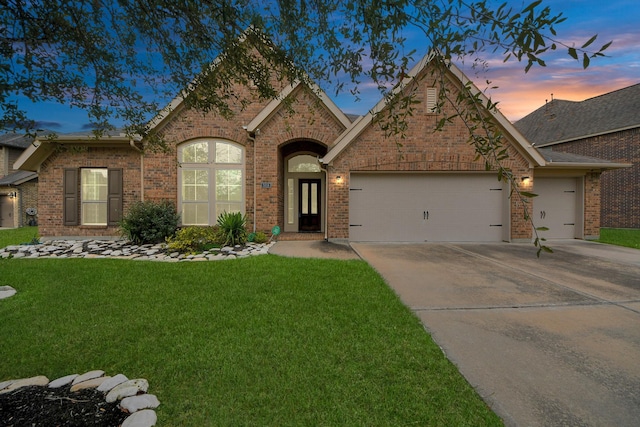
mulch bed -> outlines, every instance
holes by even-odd
[[[0,427],[63,427],[83,427],[87,426],[116,427],[120,426],[129,414],[118,407],[119,401],[112,403],[106,403],[104,394],[94,389],[87,389],[72,393],[69,386],[54,389],[40,386],[29,386],[20,388],[8,393],[0,394]]]

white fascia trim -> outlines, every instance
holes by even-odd
[[[267,105],[246,127],[247,132],[255,132],[262,124],[266,122],[279,107],[285,99],[289,96],[302,84],[299,80],[293,83],[288,85],[282,90],[278,96],[271,101]],[[338,106],[331,100],[321,88],[314,83],[311,83],[307,85],[314,94],[319,98],[322,103],[346,129],[351,126],[351,122]]]
[[[295,83],[287,85],[278,95],[263,108],[260,112],[246,127],[247,132],[253,133],[274,113],[281,104],[284,99],[288,96],[299,86],[300,82],[295,82]]]
[[[601,171],[617,169],[629,168],[633,166],[632,164],[624,163],[600,163],[566,162],[554,162],[548,161],[545,165],[535,169],[572,169],[595,170],[601,170]]]
[[[27,170],[34,171],[31,167],[31,165],[28,165],[23,169],[23,166],[27,163],[29,158],[33,156],[41,145],[41,142],[36,138],[29,146],[29,147],[24,150],[18,158],[14,164],[14,169]]]
[[[391,98],[392,98],[402,91],[433,58],[436,52],[430,52],[423,57],[408,73],[406,77],[398,84],[393,89],[389,97],[385,97],[378,102],[373,108],[369,110],[367,114],[356,119],[344,133],[338,137],[334,146],[320,161],[325,164],[328,164],[336,158],[366,127],[372,123],[376,115],[382,111],[386,106]]]
[[[55,148],[55,144],[63,145],[68,144],[95,145],[118,146],[125,145],[133,147],[133,143],[142,140],[139,136],[130,137],[123,134],[116,136],[105,136],[97,139],[88,135],[77,135],[61,136],[57,138],[41,140],[36,138],[30,146],[22,152],[14,164],[15,169],[32,171],[36,172],[42,162],[48,158]]]
[[[383,98],[360,120],[356,120],[348,130],[339,137],[333,149],[321,160],[324,164],[328,164],[336,158],[374,119],[375,115],[384,109],[388,102],[387,98]],[[525,153],[529,155],[535,166],[541,166],[545,165],[545,161],[541,154],[521,135],[513,125],[498,109],[488,111],[495,119],[515,140]],[[409,72],[402,82],[395,87],[392,92],[390,98],[397,95],[401,91],[418,75],[436,55],[437,51],[432,51],[423,57]],[[490,101],[455,64],[450,62],[447,64],[449,69],[462,85],[466,81],[470,81],[472,93],[479,96],[485,106]]]
[[[541,154],[537,150],[515,127],[496,107],[492,109],[487,109],[492,116],[515,140],[515,141],[526,154],[528,154],[533,161],[535,166],[544,166],[546,162]],[[483,92],[479,90],[475,84],[453,63],[449,63],[449,68],[456,78],[464,85],[467,80],[471,85],[471,90],[473,95],[480,98],[484,106],[488,105],[489,99]]]

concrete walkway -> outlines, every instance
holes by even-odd
[[[534,246],[526,244],[352,244],[353,248],[382,275],[406,305],[414,311],[450,359],[485,400],[508,425],[521,426],[591,425],[606,426],[640,426],[640,251],[581,241],[562,241],[549,244],[555,252],[536,259]]]
[[[269,249],[269,253],[282,256],[291,257],[312,258],[349,259],[361,259],[349,246],[338,244],[328,242],[324,240],[316,240],[314,241],[279,241]]]

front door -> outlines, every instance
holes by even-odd
[[[321,208],[320,204],[321,186],[321,179],[299,179],[299,222],[298,224],[300,232],[316,232],[321,230]]]

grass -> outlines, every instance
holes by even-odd
[[[640,229],[627,229],[605,228],[601,228],[599,242],[639,249],[640,249]]]
[[[300,426],[501,425],[500,421],[432,341],[417,318],[399,300],[375,271],[362,261],[291,259],[268,255],[229,261],[201,263],[162,263],[101,259],[34,260],[14,259],[0,260],[0,285],[11,285],[19,291],[16,296],[0,301],[0,380],[40,375],[52,378],[102,368],[109,374],[123,373],[131,378],[148,378],[151,392],[159,397],[158,426],[236,426],[261,425]]]
[[[12,229],[4,229],[0,230],[0,248],[3,248],[7,246],[30,242],[38,236],[38,226],[31,227],[27,226],[27,227],[16,228]]]

